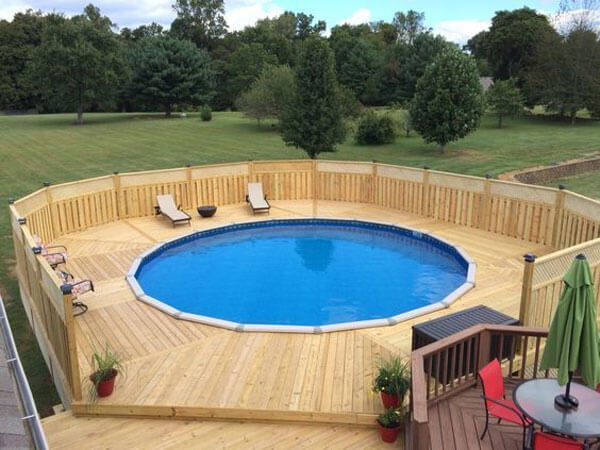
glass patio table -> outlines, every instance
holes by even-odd
[[[577,438],[586,439],[600,438],[600,393],[577,383],[571,383],[571,395],[579,399],[579,407],[575,409],[565,410],[555,406],[554,400],[557,395],[564,393],[566,386],[559,386],[556,379],[534,379],[522,383],[514,390],[513,397],[515,404],[524,415],[547,430]]]

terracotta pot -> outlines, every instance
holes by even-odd
[[[389,428],[385,427],[378,422],[379,431],[383,442],[392,443],[396,441],[399,432],[401,427],[399,423],[395,428]]]
[[[381,392],[381,397],[383,405],[385,409],[393,408],[397,408],[399,405],[399,400],[398,396],[394,395],[391,395],[384,392]]]
[[[115,369],[112,369],[112,372],[98,383],[96,387],[98,397],[106,397],[113,393],[114,387],[115,379],[119,372]],[[95,380],[95,374],[90,376],[90,380],[93,384]]]

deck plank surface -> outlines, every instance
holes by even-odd
[[[431,450],[449,450],[453,449],[460,450],[464,449],[475,450],[518,450],[522,448],[522,427],[503,422],[497,425],[497,420],[492,418],[486,435],[482,441],[480,437],[485,427],[485,411],[483,402],[481,398],[481,388],[476,386],[438,403],[429,408],[429,429],[431,440]],[[505,380],[507,398],[511,399],[513,390],[517,384],[517,380]]]
[[[241,333],[176,319],[136,300],[123,278],[135,256],[156,243],[190,231],[232,223],[280,217],[301,217],[313,214],[312,201],[274,201],[270,216],[253,216],[245,205],[221,207],[212,219],[204,219],[194,216],[190,226],[173,227],[161,217],[146,217],[113,223],[65,236],[55,242],[68,245],[70,257],[66,267],[78,277],[95,279],[97,290],[81,298],[89,305],[89,311],[75,320],[83,392],[87,393],[91,351],[108,345],[122,356],[127,376],[117,378],[117,388],[112,396],[98,401],[97,405],[123,406],[126,415],[129,406],[164,407],[240,408],[249,410],[272,411],[274,421],[281,411],[330,414],[333,421],[337,414],[352,416],[373,415],[381,411],[380,403],[370,390],[378,359],[397,352],[406,356],[410,355],[411,325],[478,304],[485,304],[514,317],[518,317],[522,270],[522,254],[532,251],[540,255],[552,250],[520,240],[371,205],[319,201],[316,215],[323,217],[348,217],[388,222],[430,231],[464,248],[477,262],[476,287],[447,309],[416,318],[393,326],[314,335],[271,333]],[[444,417],[444,426],[449,426],[448,418]]]

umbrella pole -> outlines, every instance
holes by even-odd
[[[578,407],[579,405],[578,399],[570,395],[570,390],[573,373],[573,371],[569,371],[568,376],[568,381],[566,385],[566,389],[565,394],[561,394],[555,397],[555,404],[563,409],[573,409]]]

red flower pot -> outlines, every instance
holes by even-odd
[[[393,408],[397,408],[399,405],[399,400],[398,396],[394,395],[391,395],[384,392],[381,392],[381,397],[383,405],[385,409]]]
[[[392,443],[396,441],[400,429],[400,425],[395,426],[397,427],[392,428],[388,428],[383,426],[378,422],[379,431],[383,442],[390,443]]]
[[[103,379],[99,381],[96,387],[97,395],[100,397],[106,397],[113,393],[114,387],[115,379],[118,373],[117,369],[112,369],[111,373],[103,378]],[[96,379],[96,375],[94,374],[90,376],[90,380],[94,383]]]

